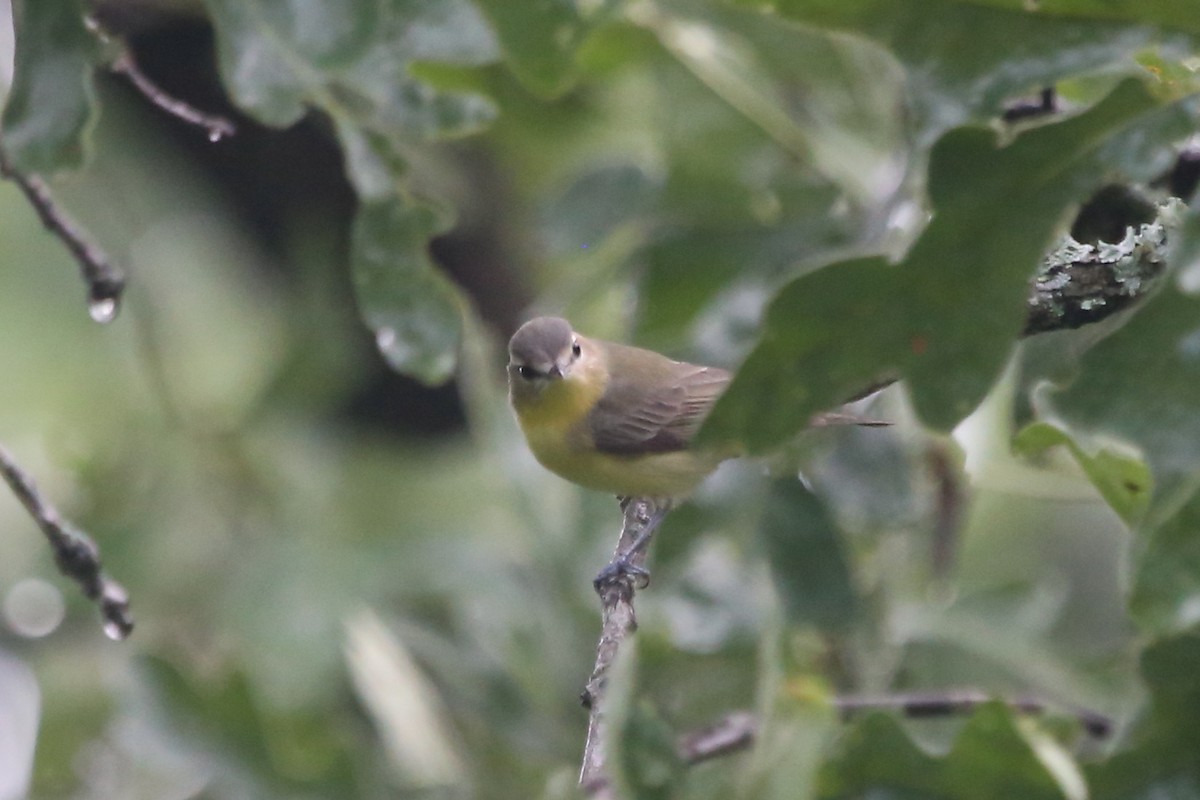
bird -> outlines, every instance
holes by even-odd
[[[510,401],[527,444],[537,460],[550,471],[578,485],[618,495],[623,507],[634,498],[646,501],[651,513],[642,536],[597,576],[597,588],[610,577],[632,574],[645,577],[647,571],[631,563],[632,555],[643,548],[665,514],[725,460],[742,454],[739,444],[693,445],[694,437],[711,408],[730,383],[732,374],[724,369],[675,361],[654,351],[586,337],[576,332],[567,320],[557,317],[537,317],[520,326],[509,342],[508,380]]]
[[[507,366],[510,401],[527,444],[537,460],[550,471],[578,485],[618,495],[624,508],[633,498],[645,501],[651,511],[645,534],[601,572],[596,583],[615,575],[647,575],[645,570],[630,563],[631,555],[644,547],[665,514],[688,495],[725,460],[744,455],[744,448],[737,441],[697,444],[694,438],[716,402],[729,386],[733,373],[721,368],[676,361],[651,350],[585,337],[561,317],[537,317],[523,324],[509,340]],[[888,424],[840,413],[816,415],[813,426],[836,424],[883,425]]]
[[[728,370],[676,361],[650,350],[589,338],[577,333],[566,319],[540,316],[523,324],[510,339],[508,373],[510,401],[525,439],[535,458],[548,470],[578,485],[627,497],[646,497],[670,504],[685,497],[723,461],[742,454],[737,443],[695,446],[692,441],[713,405],[729,385],[732,375]]]

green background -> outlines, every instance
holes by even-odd
[[[0,186],[0,438],[58,507],[99,541],[110,573],[129,589],[138,626],[130,641],[111,643],[16,501],[0,495],[0,713],[19,744],[0,752],[0,769],[37,798],[571,797],[587,719],[577,699],[591,668],[599,620],[590,580],[613,546],[620,518],[614,499],[576,489],[543,471],[525,450],[504,399],[503,343],[520,321],[540,312],[567,315],[581,331],[740,370],[703,435],[739,437],[764,458],[727,464],[666,522],[653,553],[654,584],[638,596],[637,658],[613,680],[616,784],[636,798],[1200,798],[1200,633],[1200,350],[1193,212],[1170,237],[1169,276],[1138,308],[1093,327],[1020,340],[1030,278],[1085,199],[1107,182],[1144,184],[1167,169],[1197,120],[1194,2],[889,0],[701,2],[391,0],[105,1],[95,11],[167,89],[205,109],[234,116],[240,132],[221,143],[167,117],[103,68],[118,46],[86,31],[79,2],[22,1],[2,136],[18,167],[47,177],[57,198],[129,272],[119,319],[104,327],[89,320],[77,267],[9,182]],[[913,721],[881,714],[843,723],[828,706],[834,693],[963,689],[1044,699],[1052,712],[1032,719],[990,703],[965,719]],[[685,769],[670,756],[672,737],[744,708],[763,723],[754,750]],[[810,418],[884,375],[904,377],[863,409],[892,428],[804,430]],[[1010,127],[997,122],[1006,104],[1056,84],[1064,113]],[[1073,720],[1074,707],[1112,716],[1114,736],[1095,742]]]

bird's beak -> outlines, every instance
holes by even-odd
[[[548,372],[548,376],[555,378],[563,378],[565,373],[564,369],[557,364],[556,364],[550,368]]]

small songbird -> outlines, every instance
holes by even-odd
[[[574,483],[619,495],[624,509],[633,498],[644,502],[648,517],[640,522],[640,531],[595,578],[597,592],[615,579],[631,576],[648,579],[648,572],[635,562],[664,516],[725,460],[743,454],[740,444],[694,445],[694,436],[733,376],[727,370],[675,361],[652,351],[583,337],[563,318],[538,317],[522,325],[510,340],[508,373],[511,402],[524,435],[536,459],[549,470]],[[878,426],[888,423],[840,413],[824,413],[812,418],[812,426],[848,424]],[[885,379],[860,394],[863,398],[891,382]]]
[[[530,449],[543,466],[571,482],[625,497],[655,498],[664,508],[688,494],[723,461],[741,454],[738,445],[692,446],[692,441],[708,412],[732,379],[727,370],[675,361],[652,351],[583,337],[564,318],[538,317],[524,324],[510,339],[508,373],[511,402]]]

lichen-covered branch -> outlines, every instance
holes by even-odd
[[[1161,207],[1158,218],[1151,222],[1128,228],[1125,238],[1119,243],[1082,244],[1068,236],[1044,259],[1042,267],[1032,284],[1028,302],[1029,310],[1023,334],[1030,335],[1056,330],[1072,329],[1096,322],[1130,306],[1148,292],[1165,271],[1165,253],[1169,231],[1176,223],[1181,203],[1172,201]]]
[[[78,583],[85,595],[99,605],[106,635],[115,640],[125,639],[132,631],[134,623],[129,610],[129,598],[126,589],[103,573],[99,549],[94,541],[83,532],[61,518],[57,510],[43,499],[32,479],[18,466],[6,448],[0,445],[0,474],[42,531],[53,550],[58,568],[65,575]]]

